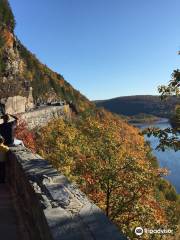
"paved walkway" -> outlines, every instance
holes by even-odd
[[[0,239],[3,240],[21,240],[20,233],[19,235],[18,223],[16,213],[13,205],[12,198],[11,194],[8,188],[5,184],[0,184]]]

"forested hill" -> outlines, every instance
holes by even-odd
[[[136,96],[132,96],[120,97],[107,100],[103,100],[95,101],[96,105],[99,107],[103,107],[106,109],[110,111],[118,114],[130,116],[135,115],[142,113],[149,114],[161,117],[168,117],[172,114],[176,104],[178,103],[178,99],[175,97],[171,97],[166,101],[162,102],[159,96],[145,95],[138,95]]]
[[[28,51],[26,47],[21,44],[21,43],[14,34],[15,22],[14,16],[10,6],[8,0],[0,0],[0,87],[0,99],[18,95],[23,96],[27,96],[27,89],[32,86],[33,90],[34,103],[38,102],[55,101],[60,99],[68,101],[72,101],[76,107],[78,111],[82,111],[87,108],[91,107],[93,104],[84,96],[78,91],[73,88],[64,78],[61,74],[54,72],[45,65],[38,60],[35,55]]]

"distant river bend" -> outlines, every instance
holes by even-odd
[[[154,137],[150,137],[150,138],[145,137],[145,139],[149,141],[153,150],[154,155],[156,156],[159,162],[160,167],[164,167],[168,169],[169,169],[170,173],[167,177],[164,177],[169,180],[176,189],[177,193],[180,194],[180,151],[176,152],[175,152],[172,150],[166,150],[165,152],[159,151],[155,149],[158,144],[158,139]],[[152,127],[157,127],[161,129],[164,129],[170,127],[170,125],[168,119],[162,119],[159,121],[154,123],[148,124],[136,124],[136,127],[143,129],[151,126]]]

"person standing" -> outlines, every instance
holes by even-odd
[[[4,145],[4,140],[2,136],[0,136],[0,183],[5,183],[6,167],[6,166],[7,154],[9,150],[8,146]]]
[[[18,120],[16,116],[6,114],[1,118],[3,119],[3,123],[0,126],[0,133],[3,138],[4,138],[4,142],[6,146],[7,145],[10,146],[14,144],[15,134],[15,129],[17,124],[17,120]],[[9,118],[12,117],[12,120]]]
[[[74,113],[75,113],[77,116],[78,112],[76,105],[71,101],[69,102],[68,103],[68,104],[72,111]]]

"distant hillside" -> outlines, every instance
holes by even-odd
[[[78,111],[82,111],[94,105],[84,96],[80,92],[76,90],[66,81],[62,75],[55,72],[50,69],[39,61],[34,54],[27,50],[27,48],[21,44],[21,43],[14,34],[15,20],[10,6],[7,0],[0,0],[0,100],[6,101],[9,97],[20,96],[24,97],[28,97],[30,87],[34,91],[32,92],[35,104],[39,102],[55,101],[60,99],[68,101],[72,101],[76,107]]]
[[[120,97],[107,100],[103,100],[95,101],[96,105],[99,107],[103,107],[108,110],[115,113],[122,115],[132,116],[135,115],[142,113],[149,114],[161,117],[168,117],[172,114],[176,104],[177,104],[179,100],[175,97],[171,97],[165,102],[161,101],[159,96],[145,95],[138,95],[136,96],[132,96]]]

